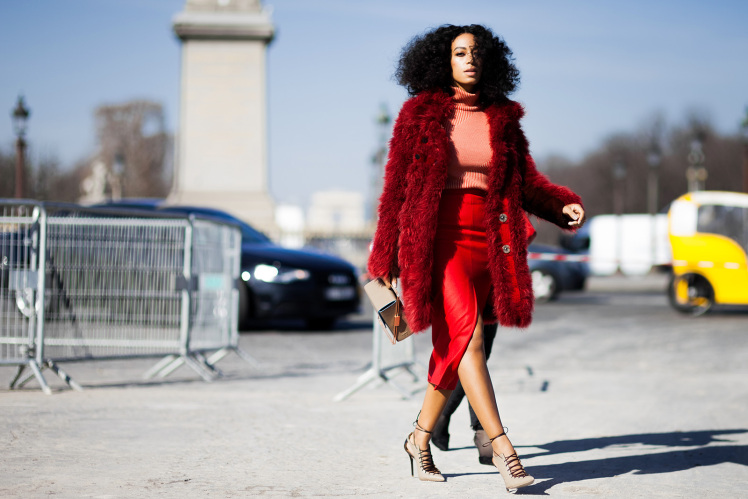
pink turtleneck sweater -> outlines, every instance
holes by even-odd
[[[487,190],[488,180],[488,167],[492,157],[490,142],[489,126],[486,114],[477,103],[479,93],[471,94],[459,87],[455,87],[454,99],[456,103],[456,110],[448,128],[450,139],[450,160],[448,166],[448,177],[445,189],[456,189],[475,188]]]

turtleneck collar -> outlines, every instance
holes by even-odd
[[[480,107],[477,104],[479,96],[479,91],[476,91],[476,93],[470,93],[458,86],[453,86],[454,92],[455,92],[453,98],[459,108],[469,110],[476,110]]]

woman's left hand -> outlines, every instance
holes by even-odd
[[[563,207],[563,213],[572,219],[568,224],[575,227],[580,227],[584,224],[585,220],[585,215],[583,207],[579,204],[570,204]]]

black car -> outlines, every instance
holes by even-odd
[[[561,247],[536,244],[530,244],[528,248],[528,262],[533,284],[533,289],[536,302],[541,303],[556,299],[561,291],[571,291],[584,289],[589,272],[588,263],[583,261],[573,261],[576,256],[585,255],[589,247],[589,236],[586,227],[582,227],[577,234],[564,236],[560,240]],[[571,260],[564,258],[568,256],[573,258]]]
[[[242,236],[241,251],[241,278],[238,286],[240,299],[239,314],[239,329],[247,329],[254,319],[304,319],[309,329],[331,329],[337,319],[359,310],[360,294],[355,267],[341,258],[311,250],[284,248],[273,243],[269,238],[246,223],[221,210],[194,206],[162,206],[155,200],[133,200],[100,205],[96,208],[145,209],[151,211],[186,215],[193,214],[230,222],[240,227]]]

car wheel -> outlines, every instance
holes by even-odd
[[[558,287],[556,278],[551,274],[543,270],[535,270],[531,271],[533,291],[536,303],[545,303],[556,298]]]
[[[251,293],[246,283],[240,281],[238,286],[239,294],[239,309],[238,328],[241,332],[249,329],[249,325],[252,313]]]
[[[336,321],[336,317],[316,317],[314,318],[308,318],[306,322],[308,330],[327,331],[333,329]]]
[[[702,315],[710,310],[714,302],[714,291],[708,280],[704,277],[698,274],[685,274],[680,276],[674,276],[671,280],[669,287],[669,299],[672,306],[679,312],[696,316]]]

